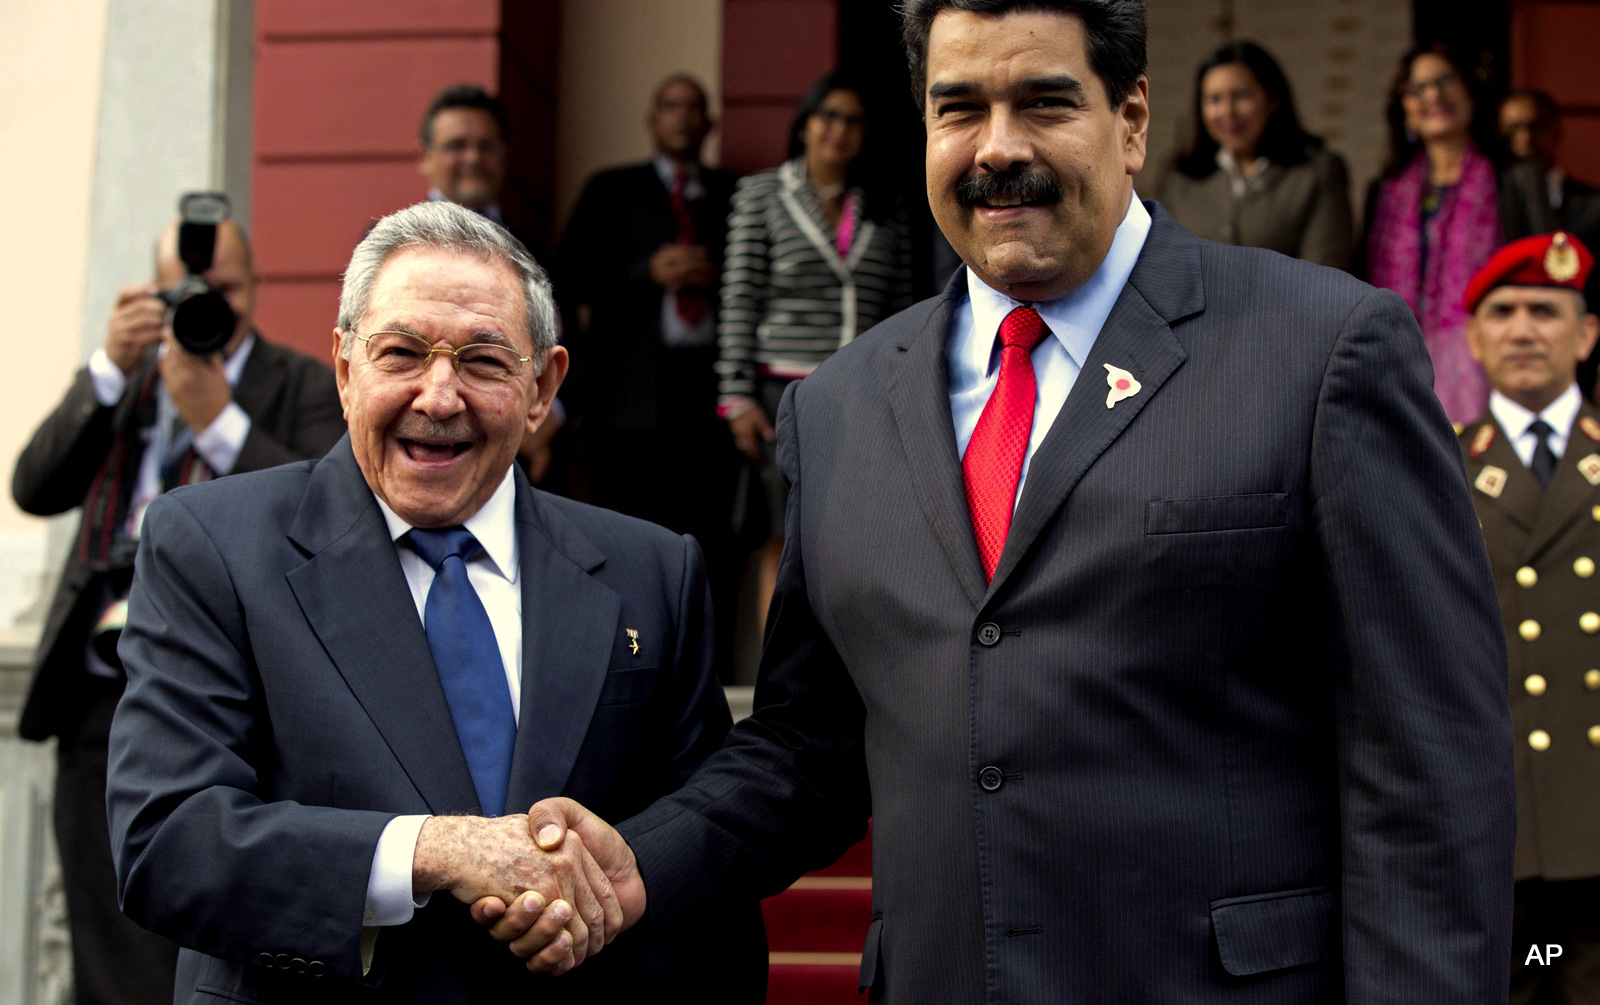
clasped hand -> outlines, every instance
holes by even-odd
[[[572,800],[557,797],[535,804],[527,815],[495,818],[432,817],[423,825],[414,859],[414,884],[416,891],[444,890],[472,905],[470,914],[534,972],[564,973],[595,954],[638,920],[645,907],[645,894],[631,850],[614,828]]]

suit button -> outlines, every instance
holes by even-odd
[[[1600,725],[1594,725],[1589,728],[1587,732],[1587,737],[1592,746],[1600,747]]]
[[[1524,588],[1532,588],[1537,584],[1538,578],[1536,570],[1529,566],[1523,566],[1517,570],[1515,577],[1518,584]]]
[[[1543,695],[1547,689],[1547,682],[1545,678],[1538,674],[1532,674],[1527,677],[1524,682],[1525,688],[1528,694],[1535,697]]]
[[[1551,746],[1551,737],[1547,732],[1541,729],[1532,731],[1529,735],[1528,740],[1530,747],[1536,751],[1545,751]]]
[[[1580,557],[1574,561],[1573,566],[1574,573],[1581,578],[1589,578],[1593,576],[1596,568],[1594,561],[1588,557]]]
[[[1585,673],[1584,682],[1587,689],[1591,691],[1600,691],[1600,669],[1590,669]]]
[[[1541,627],[1538,622],[1532,619],[1524,620],[1519,626],[1518,631],[1521,638],[1525,641],[1531,642],[1536,640],[1540,637],[1541,631]]]
[[[998,625],[993,622],[987,622],[980,627],[977,634],[978,641],[986,647],[992,647],[1000,641],[1001,631]]]
[[[264,952],[258,955],[256,962],[262,966],[271,967],[275,965],[275,959],[272,953]]]
[[[986,766],[980,773],[979,779],[981,787],[986,791],[993,792],[999,789],[1003,783],[1003,774],[996,766]]]
[[[302,974],[306,972],[306,961],[297,956],[289,962],[289,966],[293,967],[295,973]]]
[[[323,976],[326,972],[326,965],[321,961],[311,961],[308,966],[307,973],[312,976],[317,977]]]
[[[1588,634],[1594,634],[1600,631],[1600,613],[1591,611],[1583,613],[1580,617],[1579,622],[1581,630]]]
[[[291,958],[286,954],[278,954],[275,958],[276,967],[286,970],[291,968],[292,962]]]

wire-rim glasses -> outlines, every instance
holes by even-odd
[[[391,330],[381,330],[354,337],[366,345],[368,363],[381,373],[399,377],[415,376],[426,372],[436,355],[451,355],[454,369],[467,382],[488,387],[498,386],[519,376],[525,363],[531,362],[532,357],[522,356],[508,346],[490,343],[474,343],[454,349],[433,345],[420,336],[407,332]]]

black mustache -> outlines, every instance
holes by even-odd
[[[979,205],[1001,200],[1020,199],[1024,202],[1043,204],[1059,203],[1063,196],[1060,184],[1052,175],[1041,171],[1024,171],[1011,173],[970,175],[962,178],[956,185],[955,192],[958,203],[965,206]]]

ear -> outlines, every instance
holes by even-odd
[[[348,409],[347,388],[349,384],[349,361],[342,353],[344,334],[340,328],[335,327],[332,332],[332,361],[343,412],[348,419]]]
[[[1580,362],[1587,359],[1593,350],[1600,335],[1600,317],[1593,313],[1586,313],[1579,320],[1579,336],[1577,348],[1577,357]]]
[[[558,345],[545,351],[543,371],[535,378],[535,391],[527,414],[525,428],[528,433],[536,431],[548,417],[557,392],[568,370],[570,360],[566,349]]]
[[[1481,364],[1484,362],[1483,341],[1483,334],[1480,328],[1476,313],[1468,321],[1466,332],[1467,341],[1470,353],[1473,359]]]
[[[1141,75],[1117,112],[1124,135],[1123,139],[1125,170],[1129,177],[1136,174],[1143,168],[1146,157],[1150,111],[1148,99],[1148,79]]]

